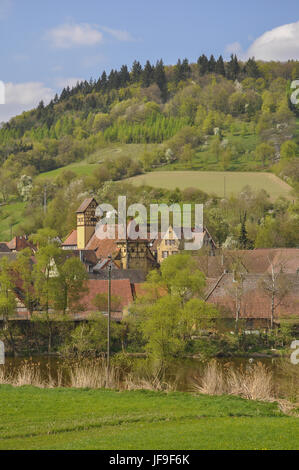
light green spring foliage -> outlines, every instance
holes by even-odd
[[[16,304],[16,300],[13,289],[14,289],[13,278],[13,274],[11,270],[11,266],[6,256],[4,256],[0,261],[0,314],[4,319],[6,321],[15,314]]]
[[[182,355],[186,349],[193,335],[197,333],[200,328],[213,328],[213,321],[219,316],[216,307],[207,303],[202,298],[205,285],[205,278],[203,273],[196,268],[195,260],[189,255],[180,254],[169,257],[162,262],[160,273],[156,271],[150,273],[144,287],[146,292],[143,298],[139,299],[133,309],[133,313],[147,341],[146,348],[151,355],[161,361],[165,366],[165,361],[175,356]]]

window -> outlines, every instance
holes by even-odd
[[[168,256],[168,251],[163,251],[162,254],[162,258],[167,258]]]

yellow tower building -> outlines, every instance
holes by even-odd
[[[89,198],[84,201],[76,212],[77,216],[77,246],[78,250],[84,250],[89,241],[94,234],[97,221],[95,214],[96,209],[97,205],[97,201],[93,198]]]

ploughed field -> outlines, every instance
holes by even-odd
[[[299,449],[298,418],[286,416],[280,412],[276,403],[257,402],[231,396],[212,396],[178,392],[128,391],[121,392],[108,390],[74,389],[65,388],[43,389],[26,386],[17,388],[3,384],[0,388],[0,449],[142,449],[181,450],[202,449]]]
[[[169,189],[173,189],[177,188],[182,189],[193,187],[201,190],[209,194],[214,193],[218,196],[229,196],[240,192],[245,186],[249,186],[254,190],[258,190],[265,189],[273,200],[280,196],[290,198],[291,187],[285,182],[273,174],[264,172],[231,172],[209,171],[154,171],[127,179],[134,184],[139,185],[147,185],[155,187],[159,187]]]

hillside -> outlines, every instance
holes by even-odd
[[[128,181],[135,185],[146,185],[159,188],[160,187],[170,189],[180,188],[181,190],[192,187],[203,191],[209,194],[214,193],[220,197],[224,197],[241,192],[245,186],[249,186],[256,191],[265,190],[270,196],[272,200],[281,197],[291,198],[290,194],[292,189],[289,185],[273,174],[262,172],[258,173],[250,172],[220,172],[216,171],[212,172],[190,171],[160,171],[159,173],[155,172],[151,172],[144,175],[140,175],[130,178]]]
[[[297,61],[285,64],[273,63],[257,63],[251,59],[246,63],[242,63],[232,56],[231,61],[224,64],[221,55],[216,63],[212,55],[209,61],[205,56],[201,56],[196,64],[189,64],[187,59],[172,66],[164,66],[161,60],[154,66],[147,62],[143,69],[139,62],[134,62],[130,73],[125,65],[118,71],[112,70],[109,77],[104,71],[99,79],[79,83],[72,89],[66,88],[46,106],[41,102],[37,108],[14,118],[0,130],[0,161],[12,171],[15,165],[27,172],[41,173],[79,161],[112,144],[136,144],[165,143],[165,150],[171,149],[167,156],[161,152],[148,151],[151,155],[143,159],[143,167],[178,163],[185,166],[195,162],[199,169],[234,170],[241,165],[243,169],[260,170],[271,166],[280,156],[280,146],[293,137],[298,140],[295,125],[295,110],[289,108],[290,81],[299,68]],[[258,146],[266,142],[270,148]]]
[[[299,62],[277,63],[256,62],[251,58],[245,63],[232,56],[230,61],[224,62],[221,56],[217,59],[201,55],[196,63],[178,60],[177,64],[165,66],[160,59],[154,66],[149,61],[143,66],[135,61],[130,71],[127,66],[111,71],[108,76],[104,71],[98,79],[79,83],[71,89],[67,87],[46,106],[41,102],[38,107],[12,119],[0,129],[0,238],[7,239],[13,233],[32,233],[42,226],[53,226],[63,238],[74,225],[74,210],[80,199],[88,193],[115,203],[116,196],[124,185],[133,202],[159,201],[200,202],[207,199],[209,193],[224,197],[224,180],[221,172],[226,172],[226,197],[243,190],[245,186],[251,187],[255,193],[266,192],[262,197],[267,200],[261,212],[250,217],[260,224],[268,214],[276,218],[282,214],[271,205],[281,196],[289,198],[289,188],[284,181],[296,189],[299,184],[299,161],[298,157],[299,127],[296,108],[289,101],[291,80],[299,73]],[[236,208],[236,219],[227,221],[234,235],[246,208]],[[158,191],[150,188],[130,189],[128,181],[138,181],[154,188],[166,188]],[[173,194],[177,188],[182,192],[191,187],[200,191],[192,194]],[[293,225],[295,220],[287,203],[282,204]],[[258,233],[248,226],[254,244]],[[298,241],[284,239],[278,243],[292,245]],[[43,209],[45,193],[48,209],[46,218]],[[214,201],[214,209],[221,212],[220,202]],[[217,235],[219,243],[225,237]]]

